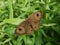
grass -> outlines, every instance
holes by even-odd
[[[0,45],[60,45],[60,0],[0,0]],[[26,34],[18,36],[17,38],[14,33],[16,28],[18,25],[20,23],[26,19],[30,14],[38,10],[41,10],[43,12],[43,16],[41,22],[40,20],[41,24],[39,29],[37,29],[37,30],[34,34],[30,35],[26,35]]]

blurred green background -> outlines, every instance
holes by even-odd
[[[0,45],[60,45],[60,0],[0,0]],[[38,10],[41,10],[43,12],[43,16],[41,21],[40,22],[40,28],[38,29],[37,30],[34,34],[30,35],[25,35],[27,34],[21,35],[17,37],[14,35],[15,30],[19,23],[20,23],[26,19],[30,14]]]

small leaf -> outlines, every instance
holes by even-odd
[[[40,32],[36,32],[35,41],[35,45],[41,45],[42,43],[42,34]]]
[[[4,44],[10,41],[12,39],[10,38],[8,39],[7,39],[2,43]]]
[[[60,36],[60,27],[56,26],[58,27],[52,26],[53,30],[56,31]]]
[[[27,37],[26,44],[29,45],[33,45],[33,40],[32,42],[31,38]]]
[[[3,22],[12,24],[17,25],[23,21],[24,21],[24,19],[14,18],[12,19],[5,19]]]
[[[50,23],[52,24],[48,23],[50,24],[41,24],[44,26],[53,26],[57,24],[55,23]]]
[[[53,45],[49,42],[48,42],[44,45]]]

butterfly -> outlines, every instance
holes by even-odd
[[[42,16],[42,12],[41,11],[37,11],[28,16],[28,18],[24,21],[19,24],[15,31],[15,34],[18,35],[26,34],[29,35],[34,33],[34,31],[35,31],[39,28],[40,24],[40,21]]]

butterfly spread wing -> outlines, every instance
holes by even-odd
[[[25,34],[30,34],[34,33],[34,30],[37,30],[40,24],[41,17],[42,13],[39,11],[38,11],[34,13],[29,16],[26,20],[21,23],[20,23],[16,29],[15,33],[18,35]]]

